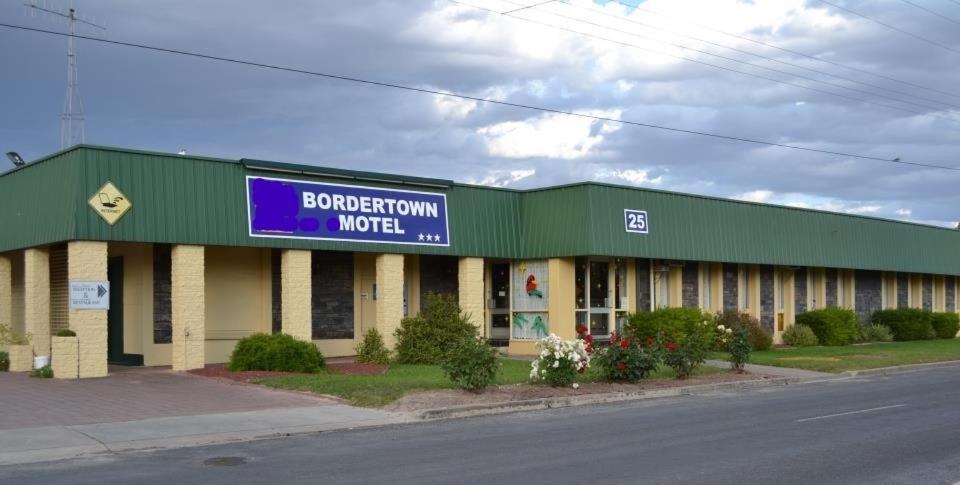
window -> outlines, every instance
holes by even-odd
[[[536,260],[532,261],[519,261],[514,264],[511,281],[512,297],[511,334],[513,339],[520,340],[534,340],[548,336],[550,332],[548,317],[549,288],[548,273],[548,264],[546,260]]]
[[[751,307],[750,276],[750,268],[746,265],[740,265],[739,272],[739,282],[738,289],[739,307],[741,311],[749,310]]]
[[[669,266],[654,266],[654,286],[655,290],[654,301],[656,308],[664,308],[669,306],[670,298],[670,276]]]
[[[615,297],[614,301],[615,307],[615,331],[621,334],[626,323],[629,306],[629,302],[628,271],[628,265],[626,260],[618,258],[615,261],[615,273],[614,278],[615,292]]]
[[[711,263],[705,263],[701,265],[701,308],[708,311],[713,308],[712,293],[712,278]]]

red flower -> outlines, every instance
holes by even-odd
[[[654,345],[655,341],[656,340],[652,337],[648,337],[650,338],[647,338],[646,343],[647,346],[651,346]]]
[[[621,340],[620,343],[621,348],[625,350],[629,348],[630,346],[630,344],[628,340]]]
[[[587,329],[588,330],[585,326],[579,325],[576,328],[577,335],[578,334],[583,334],[587,333]]]
[[[583,340],[589,344],[593,343],[594,339],[595,338],[591,335],[587,335],[583,337]]]
[[[667,342],[666,347],[667,350],[670,351],[675,351],[678,349],[678,345],[674,342],[670,341],[672,342]]]
[[[585,346],[585,350],[588,354],[592,354],[594,350],[592,344],[588,344]]]
[[[627,367],[626,366],[625,362],[621,361],[620,360],[617,364],[617,369],[622,371],[623,370]]]

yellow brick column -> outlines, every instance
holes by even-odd
[[[69,328],[76,333],[79,344],[79,360],[78,373],[80,378],[101,377],[106,376],[108,372],[107,365],[107,310],[96,310],[88,309],[76,310],[70,309],[68,313]],[[67,253],[68,263],[68,281],[106,281],[108,277],[107,267],[108,257],[107,243],[90,241],[74,241],[68,243]]]
[[[575,279],[576,265],[575,258],[553,258],[548,260],[548,317],[549,331],[567,340],[576,339],[575,310]]]
[[[204,367],[205,359],[204,351],[205,339],[205,254],[203,246],[187,245],[173,245],[171,253],[171,295],[172,317],[172,362],[173,370],[180,371]]]
[[[24,316],[25,332],[30,338],[34,355],[41,356],[50,356],[50,293],[49,270],[49,254],[47,248],[31,248],[24,251]]]
[[[379,254],[376,258],[376,283],[377,287],[376,314],[376,328],[382,336],[387,347],[392,349],[396,343],[394,332],[399,326],[403,316],[404,259],[404,255],[394,254]]]
[[[461,310],[469,316],[470,320],[477,328],[481,335],[485,335],[486,331],[485,316],[484,266],[484,258],[468,257],[463,257],[459,259],[458,276],[458,287],[459,303]]]
[[[0,325],[4,325],[12,328],[13,324],[12,319],[13,318],[12,311],[13,302],[12,293],[12,263],[9,257],[4,255],[0,255]]]
[[[312,290],[312,274],[311,267],[312,258],[310,250],[283,250],[281,256],[281,296],[282,332],[294,337],[308,342],[312,340]]]

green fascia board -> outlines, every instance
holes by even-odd
[[[440,179],[401,176],[264,161],[227,159],[80,145],[0,175],[0,251],[77,239],[118,241],[474,256],[489,258],[522,259],[592,255],[798,266],[833,267],[940,274],[960,274],[960,231],[905,222],[591,182],[520,191],[460,184]],[[415,189],[447,193],[451,246],[445,248],[313,240],[255,238],[248,236],[245,177],[249,175],[344,183],[383,187],[419,186]],[[87,206],[87,199],[109,179],[133,202],[133,208],[113,226],[109,225]],[[647,210],[650,229],[648,235],[625,232],[623,209]]]

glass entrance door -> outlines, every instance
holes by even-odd
[[[509,341],[510,337],[510,263],[494,263],[490,265],[491,273],[491,295],[488,303],[490,318],[490,339],[497,343]]]
[[[589,266],[589,304],[590,334],[597,337],[607,337],[610,333],[611,311],[612,304],[610,290],[610,263],[606,261],[590,261]]]

